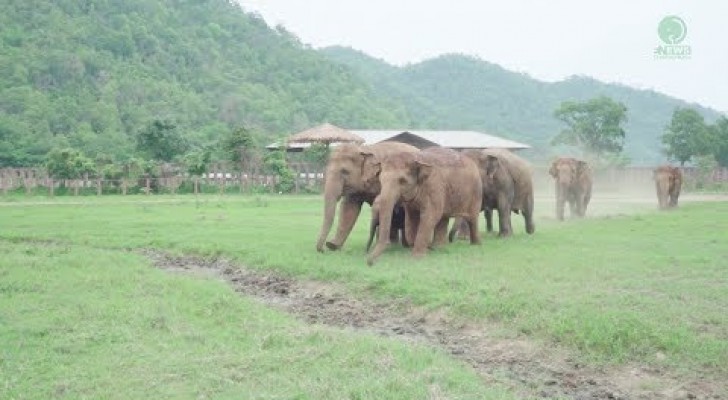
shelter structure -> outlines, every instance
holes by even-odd
[[[349,130],[351,134],[362,140],[354,143],[372,144],[387,141],[395,141],[409,144],[419,148],[434,146],[440,146],[458,150],[467,149],[501,148],[512,150],[528,149],[532,146],[493,135],[475,131],[458,131],[450,130],[446,131],[430,130]],[[310,146],[310,142],[293,142],[289,139],[286,151],[293,152],[301,151]],[[271,150],[280,148],[280,144],[274,143],[266,147]],[[340,142],[330,141],[334,145]]]

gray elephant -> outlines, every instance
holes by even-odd
[[[523,214],[527,234],[532,234],[535,230],[535,224],[533,220],[533,208],[534,204],[533,191],[532,171],[529,163],[520,157],[505,149],[488,149],[484,150],[464,150],[464,155],[475,161],[478,166],[482,182],[483,194],[482,209],[485,213],[486,226],[489,233],[493,230],[492,221],[493,210],[497,210],[499,218],[499,236],[510,236],[513,231],[511,221],[511,212]],[[464,232],[463,222],[457,219],[450,232],[449,237],[450,241],[454,240],[457,231]]]
[[[365,158],[362,152],[377,160],[388,154],[406,152],[414,153],[420,150],[404,143],[394,142],[382,142],[371,145],[364,145],[344,144],[335,148],[330,155],[326,170],[326,179],[324,191],[324,216],[316,246],[317,251],[322,252],[325,244],[330,250],[336,250],[342,247],[351,231],[361,211],[361,207],[364,202],[371,204],[379,193],[381,187],[377,178],[366,180],[362,179],[362,169]],[[337,229],[334,239],[326,241],[335,217],[336,205],[341,199]]]
[[[658,200],[659,208],[663,210],[665,209],[677,207],[682,183],[682,173],[679,168],[668,165],[664,165],[657,168],[653,171],[653,178],[655,182],[656,189]]]
[[[477,165],[469,158],[453,150],[440,147],[431,147],[416,153],[399,153],[386,157],[378,164],[380,171],[381,192],[376,201],[380,207],[379,214],[382,221],[391,221],[394,207],[397,202],[401,201],[405,208],[405,230],[407,243],[413,243],[412,254],[417,257],[423,256],[431,243],[435,246],[446,243],[447,225],[451,217],[463,217],[470,225],[471,244],[480,244],[480,239],[477,227],[478,216],[482,203],[482,185]],[[380,226],[379,238],[376,245],[367,258],[367,263],[371,266],[387,247],[390,226],[386,223]]]
[[[554,161],[549,169],[549,173],[555,180],[556,202],[556,216],[558,220],[564,220],[564,207],[566,202],[569,202],[570,212],[572,217],[584,217],[589,202],[591,197],[592,187],[592,172],[587,162],[573,158],[566,158],[562,157]]]

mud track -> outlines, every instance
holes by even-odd
[[[296,280],[269,272],[248,269],[224,258],[205,259],[196,257],[179,257],[155,250],[143,250],[143,254],[150,258],[157,268],[198,276],[213,276],[226,280],[237,292],[256,299],[264,304],[289,313],[310,324],[320,324],[417,342],[439,348],[471,366],[487,384],[496,384],[510,389],[521,396],[532,398],[607,399],[728,399],[728,383],[703,377],[679,378],[657,368],[637,365],[598,368],[581,364],[566,351],[552,344],[545,345],[525,337],[506,338],[495,333],[492,326],[457,320],[440,312],[427,312],[404,301],[391,301],[381,303],[348,295],[346,289],[336,284]]]

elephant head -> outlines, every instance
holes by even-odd
[[[326,170],[326,180],[324,190],[324,198],[325,202],[324,211],[324,218],[319,237],[316,245],[318,251],[323,251],[324,243],[333,223],[337,203],[343,195],[366,190],[368,184],[362,180],[362,167],[364,159],[359,146],[351,144],[345,144],[336,148],[332,153],[329,159]]]
[[[417,196],[418,188],[432,173],[433,166],[417,159],[415,153],[400,153],[384,160],[372,163],[373,170],[379,170],[379,180],[381,184],[381,191],[375,202],[379,207],[379,238],[389,238],[393,214],[395,206],[400,200],[405,201],[412,200]],[[367,261],[370,266],[386,248],[387,243],[380,240],[369,255]]]
[[[575,185],[581,175],[585,172],[589,165],[584,161],[571,158],[560,158],[553,162],[549,170],[549,174],[554,178],[559,186],[563,188],[567,188]]]

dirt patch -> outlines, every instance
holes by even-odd
[[[553,345],[545,346],[525,337],[503,338],[486,325],[458,320],[438,311],[428,312],[413,306],[405,301],[391,301],[380,303],[350,296],[343,287],[327,283],[296,280],[273,273],[247,269],[224,258],[206,259],[185,256],[178,257],[154,250],[143,250],[144,254],[152,260],[155,266],[167,270],[201,276],[215,276],[225,280],[238,292],[256,299],[265,304],[292,314],[309,323],[327,325],[423,343],[443,349],[454,357],[467,363],[487,382],[504,386],[525,397],[587,399],[725,399],[728,392],[728,383],[703,378],[681,379],[655,368],[631,365],[618,368],[599,369],[581,364],[569,356],[568,352]]]

